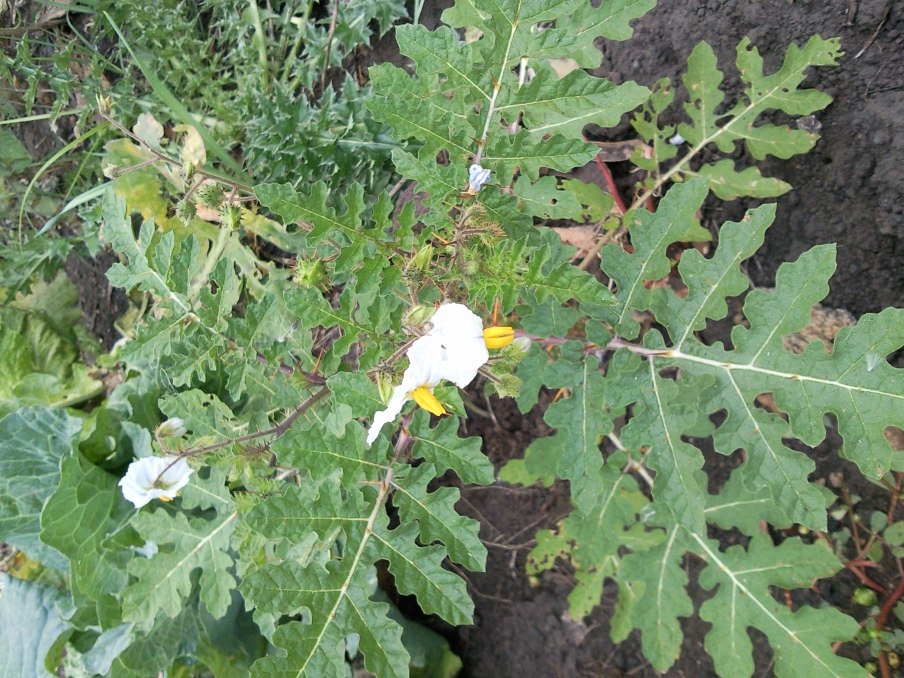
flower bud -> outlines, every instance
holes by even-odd
[[[326,270],[321,259],[299,259],[296,263],[293,279],[295,283],[303,287],[308,288],[318,287],[326,278]]]
[[[178,417],[167,419],[167,420],[158,426],[157,431],[157,435],[162,438],[176,437],[180,437],[186,433],[187,431],[184,420]]]
[[[519,350],[523,353],[527,353],[532,344],[532,340],[526,336],[521,336],[513,339],[513,346]]]

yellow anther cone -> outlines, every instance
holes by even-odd
[[[486,345],[488,349],[499,349],[512,343],[514,339],[514,328],[505,326],[494,326],[483,329],[483,332]]]
[[[443,406],[427,386],[419,386],[411,392],[411,397],[419,406],[436,416],[441,416],[447,414]]]

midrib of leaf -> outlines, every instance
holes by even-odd
[[[435,138],[444,145],[461,152],[464,156],[470,153],[470,149],[460,145],[455,140],[440,134],[432,128],[420,124],[408,116],[389,110],[386,113],[387,117],[394,117],[416,129],[423,135],[423,138]],[[444,115],[449,115],[449,111],[444,111]],[[357,233],[357,231],[348,230],[351,232]]]
[[[657,585],[656,602],[656,609],[657,629],[662,629],[666,627],[666,620],[664,620],[664,614],[668,614],[671,608],[667,603],[663,601],[663,593],[665,586],[665,576],[670,555],[680,527],[677,524],[672,527],[672,533],[668,541],[661,560],[659,577]],[[663,645],[660,650],[665,657],[669,654],[669,649]],[[657,634],[657,642],[662,642],[662,634]]]
[[[761,498],[763,499],[743,500],[735,501],[711,506],[704,509],[704,513],[710,513],[738,506],[771,503],[774,501],[770,498]]]
[[[392,484],[393,469],[390,468],[380,485],[379,491],[372,511],[367,519],[366,524],[360,544],[351,562],[346,578],[339,589],[334,603],[307,657],[297,673],[295,678],[303,678],[306,668],[320,646],[329,626],[337,617],[338,608],[347,594],[353,578],[361,562],[367,544],[370,538],[374,533],[374,524],[383,506]],[[359,615],[359,619],[365,619],[349,596],[349,602]]]
[[[484,149],[486,149],[489,130],[495,111],[496,100],[501,89],[501,85],[506,72],[512,45],[518,26],[522,3],[523,1],[519,0],[514,17],[509,23],[511,27],[499,74],[494,82],[493,92],[488,104],[486,117],[477,152],[474,159],[474,163],[479,164],[483,156]],[[504,11],[497,5],[497,9],[502,16],[505,17]]]
[[[234,511],[222,521],[223,522],[203,538],[179,561],[167,572],[165,576],[158,580],[154,587],[148,593],[148,597],[159,589],[161,585],[165,582],[176,572],[182,569],[187,561],[213,540],[216,535],[237,517],[238,512]],[[192,534],[191,537],[197,537]]]
[[[604,518],[609,506],[617,492],[618,488],[625,476],[625,471],[623,469],[617,480],[611,486],[599,514],[597,524],[597,530],[601,528]]]
[[[651,355],[648,361],[652,385],[664,431],[676,473],[680,479],[682,487],[686,490],[685,495],[691,496],[698,493],[693,487],[689,490],[681,464],[675,449],[669,425],[669,420],[667,416],[661,400],[653,357]]]
[[[794,642],[804,649],[819,665],[829,672],[828,675],[838,678],[844,678],[839,674],[835,673],[809,646],[805,644],[798,634],[783,624],[759,599],[754,592],[750,590],[737,578],[737,574],[730,569],[698,534],[689,531],[690,536],[694,539],[705,552],[711,563],[717,566],[730,580],[734,589],[739,590],[743,593],[779,628]],[[736,612],[733,604],[731,624],[734,628]]]
[[[880,390],[847,384],[838,381],[805,375],[779,371],[744,363],[735,363],[723,361],[719,361],[684,353],[679,350],[670,350],[659,355],[670,359],[683,360],[718,368],[730,373],[733,370],[751,372],[798,382],[806,382],[839,388],[852,392],[857,392],[892,398],[904,401],[904,394]]]

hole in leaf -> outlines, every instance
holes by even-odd
[[[895,451],[904,451],[904,429],[894,426],[889,426],[885,428],[884,433],[886,439]]]

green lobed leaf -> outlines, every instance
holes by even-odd
[[[237,513],[223,511],[209,519],[190,517],[183,513],[170,514],[162,509],[138,512],[131,523],[143,538],[157,544],[161,551],[152,558],[133,558],[128,567],[129,574],[137,579],[123,590],[123,618],[141,625],[153,621],[159,612],[173,619],[179,614],[192,590],[191,574],[197,568],[202,568],[199,583],[201,600],[214,617],[223,616],[230,603],[232,590],[235,586],[235,578],[230,572],[234,561],[229,551]]]
[[[806,606],[794,612],[772,596],[770,586],[788,589],[808,587],[817,579],[830,576],[839,569],[839,562],[824,543],[806,545],[795,539],[790,539],[775,547],[767,535],[757,534],[751,540],[749,547],[733,546],[721,553],[714,541],[693,534],[698,550],[709,561],[699,580],[704,589],[716,589],[716,594],[701,605],[700,617],[713,625],[705,639],[706,650],[712,656],[719,675],[745,677],[754,675],[753,649],[748,630],[751,626],[766,634],[774,653],[776,674],[798,677],[817,670],[820,675],[836,678],[868,675],[864,669],[851,660],[836,655],[832,649],[832,640],[849,640],[859,629],[854,619],[833,608],[818,609]]]
[[[415,468],[401,468],[396,471],[396,492],[393,496],[393,502],[399,509],[404,521],[418,520],[422,542],[426,544],[438,541],[446,546],[450,559],[473,571],[482,571],[485,567],[487,551],[478,536],[479,525],[476,521],[459,515],[454,509],[460,495],[459,489],[451,487],[440,487],[428,493],[428,485],[437,473],[431,464],[423,464]]]
[[[634,211],[634,220],[630,230],[634,253],[629,253],[620,247],[609,245],[603,249],[601,257],[602,270],[616,282],[617,288],[616,296],[620,304],[620,311],[615,324],[620,336],[626,339],[636,338],[640,328],[632,314],[649,306],[654,293],[645,287],[644,282],[659,280],[670,272],[672,265],[666,256],[667,246],[680,240],[695,220],[695,213],[701,207],[707,192],[706,184],[699,180],[693,180],[669,190],[653,214],[643,210]]]
[[[660,544],[651,549],[630,554],[622,559],[618,574],[620,602],[625,597],[637,598],[626,609],[632,627],[640,629],[643,654],[657,671],[665,672],[679,656],[683,635],[678,617],[689,617],[693,612],[693,604],[686,590],[688,579],[686,572],[682,565],[683,555],[689,544],[687,531],[675,524],[667,530]]]
[[[415,413],[409,428],[414,443],[411,454],[415,458],[423,459],[439,471],[453,470],[464,483],[484,485],[492,484],[495,476],[493,466],[481,449],[481,439],[477,437],[462,438],[458,436],[459,421],[454,417],[443,418],[434,429],[429,426],[430,419],[426,411],[420,410]]]
[[[768,154],[785,159],[810,150],[819,138],[816,134],[786,125],[763,124],[759,122],[764,113],[774,109],[793,116],[804,116],[825,108],[832,98],[816,89],[800,89],[810,67],[835,65],[842,54],[839,41],[812,36],[803,47],[789,45],[780,69],[768,75],[764,73],[762,58],[746,37],[738,44],[736,62],[745,89],[739,100],[726,104],[722,88],[723,76],[711,47],[705,41],[697,44],[688,59],[688,67],[683,79],[689,98],[683,107],[690,121],[677,126],[677,133],[689,143],[685,151],[665,174],[661,174],[662,163],[674,157],[679,151],[668,143],[676,128],[657,124],[658,119],[672,101],[675,92],[661,81],[645,111],[634,119],[634,127],[653,147],[653,159],[637,158],[638,163],[659,176],[653,180],[660,182],[678,172],[706,179],[709,188],[719,197],[727,200],[742,196],[773,197],[785,193],[790,187],[781,180],[763,177],[755,166],[737,170],[734,160],[726,158],[700,161],[701,151],[714,145],[723,154],[733,153],[736,143],[742,142],[755,160],[763,160]]]

